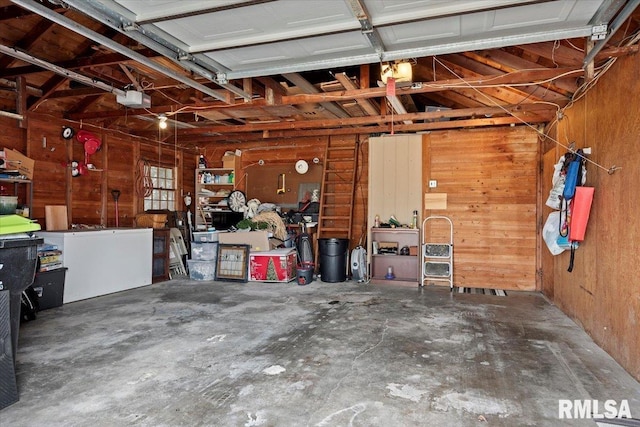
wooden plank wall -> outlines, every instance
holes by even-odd
[[[136,164],[139,156],[149,159],[154,166],[160,161],[165,166],[179,166],[178,198],[182,198],[183,193],[194,191],[195,153],[187,151],[186,156],[178,144],[170,143],[162,144],[96,128],[84,128],[96,134],[102,142],[102,149],[89,158],[97,169],[83,176],[72,178],[68,160],[84,161],[84,146],[74,138],[70,140],[63,139],[60,133],[63,125],[72,126],[77,132],[80,128],[77,124],[31,113],[26,132],[17,129],[17,120],[2,118],[0,123],[4,131],[0,133],[0,147],[15,148],[36,161],[33,183],[34,191],[34,204],[31,209],[31,216],[45,227],[44,205],[68,205],[69,221],[76,224],[115,226],[115,203],[110,190],[117,189],[122,191],[118,202],[120,227],[132,227],[135,215],[143,210],[142,198],[136,194]],[[177,208],[184,210],[184,204],[179,199]]]
[[[321,164],[324,160],[327,137],[302,137],[294,139],[271,140],[264,142],[231,143],[225,144],[220,143],[210,144],[203,143],[202,155],[204,154],[212,167],[221,167],[223,154],[227,151],[241,150],[241,172],[236,174],[236,178],[239,190],[247,191],[245,178],[248,168],[254,170],[260,159],[271,165],[294,165],[297,160],[302,159],[310,163],[314,157],[319,157]],[[368,140],[367,136],[361,136],[359,147],[359,169],[357,173],[356,192],[354,211],[354,220],[352,228],[352,239],[350,243],[350,249],[365,242],[366,234],[366,216],[368,177],[367,161],[368,155]],[[331,138],[343,138],[353,140],[358,135],[339,135]],[[253,197],[249,193],[247,197]]]
[[[637,55],[617,59],[616,64],[598,81],[597,85],[571,108],[565,111],[565,117],[559,122],[556,139],[563,143],[575,142],[577,148],[591,147],[593,152],[590,159],[608,168],[614,165],[622,168],[611,175],[591,164],[587,166],[587,184],[596,188],[585,240],[576,252],[573,272],[568,273],[569,254],[565,252],[553,258],[553,301],[566,313],[580,323],[599,345],[612,355],[630,374],[640,381],[640,299],[638,250],[640,238],[639,191],[640,185],[640,149],[640,104],[636,101],[640,96],[640,62]],[[553,148],[556,159],[565,152],[564,148]],[[549,180],[553,171],[545,167],[544,177]]]
[[[454,222],[454,281],[456,286],[490,288],[508,290],[536,290],[536,196],[538,169],[538,144],[537,133],[528,127],[518,126],[501,128],[458,130],[432,132],[423,136],[423,188],[425,192],[446,193],[448,200],[447,210],[423,210],[423,217],[431,215],[446,215]],[[428,189],[428,180],[437,180],[437,188]],[[432,232],[442,236],[443,230],[436,227]]]

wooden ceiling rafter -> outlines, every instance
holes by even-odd
[[[5,21],[13,20],[14,19],[30,17],[34,16],[33,12],[24,9],[24,8],[11,4],[0,7],[0,22]],[[64,11],[65,9],[59,5],[52,2],[44,2],[43,5],[48,8],[55,12],[59,13]]]
[[[515,114],[515,116],[483,118],[474,118],[462,120],[446,121],[440,121],[429,123],[394,124],[392,128],[391,124],[364,126],[326,128],[307,130],[300,129],[290,130],[269,130],[238,134],[228,133],[221,135],[206,135],[206,142],[234,142],[241,143],[271,139],[310,137],[357,134],[368,134],[389,133],[393,130],[396,133],[410,132],[410,133],[452,129],[500,126],[521,125],[525,122],[533,125],[538,123],[530,121],[526,116]],[[203,141],[203,137],[197,138],[181,137],[179,134],[178,138],[181,143],[197,143]],[[550,121],[554,115],[548,115],[540,124]]]
[[[486,65],[497,70],[508,73],[516,71],[520,69],[526,69],[537,68],[538,64],[527,61],[519,57],[500,49],[488,50],[472,52],[464,52],[460,54],[472,60]],[[540,85],[552,91],[564,96],[570,96],[577,89],[577,85],[575,79],[571,80],[565,79],[558,79],[548,83],[541,83]]]
[[[251,124],[232,126],[209,126],[180,130],[177,135],[181,136],[195,134],[219,133],[228,132],[234,133],[253,132],[264,130],[313,129],[332,128],[346,126],[355,126],[367,124],[388,123],[395,121],[402,121],[409,120],[413,121],[432,120],[493,115],[521,114],[526,113],[530,115],[545,111],[553,111],[554,115],[556,110],[546,104],[525,104],[497,107],[481,107],[435,112],[411,113],[394,115],[357,117],[344,119],[318,120],[308,120],[304,121]]]
[[[119,53],[113,53],[101,54],[94,56],[95,52],[92,50],[90,55],[75,58],[71,60],[53,61],[51,63],[59,67],[76,71],[89,67],[100,66],[111,66],[129,62],[131,60]],[[42,68],[36,65],[25,65],[15,67],[0,69],[0,78],[8,78],[15,77],[19,75],[26,75],[44,72]],[[159,56],[156,52],[147,48],[136,51],[147,58],[153,58]]]
[[[21,83],[28,95],[27,109],[31,112],[47,101],[54,115],[121,130],[135,135],[156,132],[155,122],[150,116],[179,110],[185,112],[173,123],[186,141],[204,142],[210,139],[267,137],[324,132],[328,135],[342,132],[337,127],[344,126],[349,132],[389,128],[392,108],[401,113],[393,119],[397,133],[409,129],[431,129],[435,120],[412,116],[440,108],[453,116],[442,119],[462,127],[474,122],[483,127],[496,118],[495,126],[505,125],[505,112],[482,113],[496,105],[520,106],[527,111],[517,112],[532,123],[555,116],[556,109],[566,105],[585,78],[583,66],[587,37],[533,43],[413,58],[413,82],[397,84],[395,97],[389,100],[384,86],[378,87],[379,64],[326,65],[329,69],[288,73],[287,66],[268,68],[274,72],[226,81],[237,90],[230,90],[196,69],[185,67],[161,49],[157,52],[145,46],[147,39],[135,37],[78,7],[61,8],[43,1],[46,7],[66,16],[61,20],[49,13],[27,6],[0,6],[0,26],[7,21],[7,28],[0,40],[6,46],[18,46],[37,57],[48,58],[51,63],[123,90],[140,90],[152,96],[152,108],[128,108],[119,104],[108,90],[84,87],[53,73],[57,71],[26,64],[9,57],[0,56],[0,84],[7,88],[5,100],[11,96],[16,76],[26,77]],[[621,46],[640,26],[640,11],[636,11],[624,26],[612,36],[594,59],[596,68],[612,57],[637,53],[639,45]],[[175,14],[165,15],[162,10],[142,9],[144,22],[150,24],[177,19]],[[228,7],[185,6],[178,9],[187,16],[219,12]],[[245,12],[247,7],[272,0],[251,0],[228,6]],[[398,18],[409,22],[425,22],[431,19],[419,14]],[[75,30],[64,21],[73,19],[78,25],[103,36]],[[374,26],[385,31],[398,24],[382,20]],[[245,47],[261,45],[260,36],[251,40]],[[366,13],[365,24],[373,27],[374,23]],[[129,50],[141,56],[129,56]],[[194,82],[184,83],[184,77]]]
[[[524,91],[519,87],[514,87],[507,85],[500,87],[476,88],[462,88],[454,91],[465,97],[487,106],[508,104],[517,105],[525,101],[532,103],[545,101],[546,102],[550,101],[538,96],[534,96],[533,93],[528,93]],[[469,60],[464,57],[458,57],[459,61],[453,58],[455,62],[451,62],[451,56],[446,56],[438,59],[439,63],[446,67],[448,72],[467,80],[476,80],[480,75],[473,71],[460,65],[462,63],[469,67]],[[559,102],[558,106],[566,105],[570,100],[563,96],[562,99],[557,99]],[[544,96],[544,88],[540,94]],[[485,68],[483,71],[488,72]]]
[[[572,93],[557,93],[554,88],[547,84],[540,84],[538,85],[527,85],[509,86],[505,85],[505,89],[517,96],[521,96],[523,99],[527,99],[551,102],[566,103]],[[474,78],[480,75],[488,75],[493,70],[497,75],[503,72],[480,60],[463,55],[448,55],[446,59],[450,62],[464,68],[466,78]]]
[[[308,94],[282,95],[281,105],[294,105],[310,103],[350,101],[359,99],[382,98],[386,96],[386,88],[373,87],[375,88],[347,90],[326,93]],[[526,83],[535,84],[537,80],[551,79],[560,75],[583,75],[583,69],[542,69],[538,70],[517,71],[512,73],[506,73],[499,76],[483,76],[469,81],[469,83],[478,84],[488,83],[497,85]],[[413,95],[423,93],[437,92],[469,88],[464,86],[458,78],[422,83],[419,87],[414,85],[400,86],[396,88],[397,95]],[[75,120],[89,120],[103,117],[130,114],[144,114],[145,110],[136,110],[128,112],[119,110],[90,112],[83,114],[76,114],[69,117]],[[219,102],[206,103],[213,110],[229,111],[237,108],[258,107],[266,105],[263,100],[254,100],[247,103],[238,103],[231,105],[226,105]],[[195,111],[204,105],[194,103]]]

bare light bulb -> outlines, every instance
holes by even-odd
[[[159,128],[162,129],[166,129],[167,127],[167,117],[163,114],[162,114],[158,116],[159,120]]]

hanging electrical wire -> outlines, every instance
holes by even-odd
[[[538,133],[540,133],[537,127],[527,122],[516,115],[496,102],[490,97],[485,94],[472,85],[468,83],[467,86],[475,91],[480,95],[486,99],[492,104],[500,108],[506,113],[513,117],[520,122]],[[588,162],[601,169],[607,171],[608,174],[612,174],[621,167],[614,166],[608,168],[584,156],[580,156]],[[553,138],[547,134],[543,136],[556,144],[564,148],[568,151],[575,152],[570,147]],[[437,61],[463,83],[467,83],[463,77],[457,74],[443,63],[436,59]],[[565,110],[568,106],[566,106],[557,113],[559,114]],[[607,71],[610,67],[605,67],[603,71]],[[596,78],[596,79],[601,76],[602,72],[600,72]],[[571,105],[575,100],[574,99],[567,105]]]
[[[137,166],[135,176],[135,186],[136,194],[141,197],[147,198],[152,194],[153,188],[153,182],[150,175],[150,165],[148,161],[143,159],[138,159]]]

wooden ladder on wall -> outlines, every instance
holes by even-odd
[[[317,238],[334,238],[351,239],[353,218],[359,140],[355,138],[347,137],[329,137],[325,151],[323,175],[319,209]],[[315,259],[318,266],[318,247],[316,238]]]

